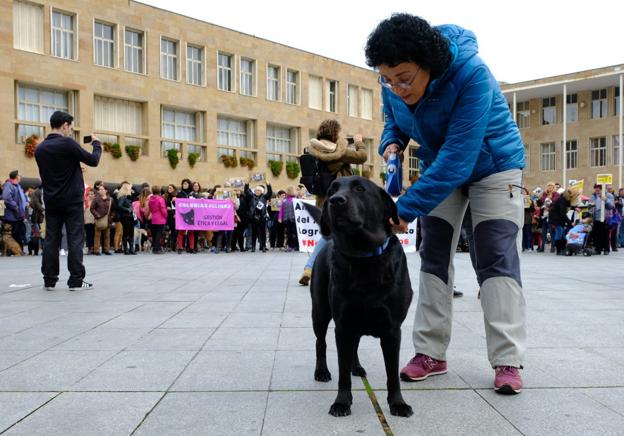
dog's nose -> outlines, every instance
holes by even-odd
[[[329,200],[331,205],[342,205],[346,204],[347,200],[345,196],[336,194],[332,196],[331,196]]]

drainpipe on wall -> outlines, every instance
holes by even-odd
[[[624,75],[620,73],[619,80],[619,147],[618,151],[619,157],[618,164],[618,181],[619,185],[618,188],[624,188],[622,179],[623,157],[623,119],[624,113],[623,115],[624,104],[623,100],[624,88],[623,90]]]
[[[565,189],[567,189],[567,176],[566,172],[567,168],[566,154],[567,132],[567,85],[563,83],[563,130],[562,153],[562,184],[561,186]]]

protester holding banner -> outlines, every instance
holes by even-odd
[[[475,260],[484,317],[489,361],[495,372],[494,389],[500,393],[519,393],[523,387],[519,369],[523,364],[526,347],[525,301],[521,283],[517,236],[523,224],[523,201],[520,189],[525,158],[522,138],[497,81],[477,54],[476,36],[471,32],[456,25],[433,27],[420,17],[407,14],[396,14],[379,24],[369,37],[366,46],[367,64],[379,70],[385,120],[379,151],[386,161],[391,153],[403,154],[411,139],[421,146],[414,151],[420,160],[421,176],[397,202],[400,223],[395,229],[405,231],[409,222],[422,216],[421,274],[413,337],[416,356],[400,371],[404,380],[416,381],[447,372],[446,351],[451,338],[453,285],[453,259],[466,207],[470,201],[474,230]]]
[[[285,198],[283,198],[278,215],[278,222],[286,228],[287,244],[287,251],[298,251],[298,246],[297,231],[295,217],[294,205],[293,201],[295,198],[295,190],[294,186],[288,186],[285,193]]]
[[[322,122],[318,129],[316,139],[311,139],[307,151],[323,163],[331,173],[338,177],[349,176],[353,175],[351,164],[360,165],[366,162],[367,158],[366,149],[360,134],[353,135],[353,144],[350,145],[341,130],[341,126],[337,120],[330,119]],[[311,277],[312,268],[317,255],[325,244],[326,240],[322,237],[318,242],[304,267],[303,275],[298,282],[302,285],[308,285]],[[322,208],[326,198],[325,194],[316,197],[316,203],[317,207]]]
[[[608,215],[607,211],[609,211],[615,208],[614,197],[612,194],[608,193],[603,194],[601,184],[594,184],[594,192],[589,201],[594,205],[593,216],[594,225],[592,229],[591,237],[593,241],[595,252],[595,254],[601,254],[608,255],[610,251],[608,236],[608,226],[606,222]]]
[[[194,231],[184,231],[178,229],[177,234],[177,251],[179,255],[185,250],[185,244],[187,248],[187,252],[194,253],[195,244],[194,235]],[[181,181],[181,189],[177,192],[176,198],[189,198],[193,190],[192,188],[191,179],[186,178]],[[188,236],[188,246],[186,242]]]
[[[252,244],[251,251],[255,252],[257,239],[259,242],[259,249],[263,252],[267,252],[266,243],[266,233],[268,214],[267,207],[272,195],[272,189],[271,184],[267,183],[267,193],[264,192],[264,187],[260,185],[256,186],[253,192],[250,189],[248,184],[245,185],[245,196],[249,206],[252,228]]]

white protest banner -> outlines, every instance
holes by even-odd
[[[317,241],[321,238],[320,229],[318,225],[312,218],[303,205],[304,202],[315,206],[315,202],[311,200],[305,200],[295,199],[294,202],[295,215],[299,245],[299,251],[311,253],[316,245]],[[416,220],[408,225],[408,232],[396,234],[403,248],[406,253],[412,253],[416,251]]]
[[[320,229],[318,225],[307,211],[303,205],[304,202],[315,206],[315,201],[309,200],[293,199],[299,247],[299,251],[311,253],[316,245],[317,241],[321,238]]]

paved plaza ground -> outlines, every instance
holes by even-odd
[[[297,283],[307,255],[279,252],[226,254],[109,256],[84,256],[89,278],[96,284],[95,290],[70,293],[64,284],[68,274],[64,270],[56,292],[41,290],[40,258],[0,258],[0,434],[10,435],[383,435],[457,434],[482,435],[624,434],[624,254],[571,258],[539,253],[522,254],[523,279],[528,307],[529,346],[524,371],[525,390],[519,396],[499,396],[492,391],[493,373],[487,362],[481,307],[477,298],[477,287],[467,254],[456,255],[457,286],[466,296],[454,300],[454,330],[448,354],[449,373],[419,383],[402,383],[404,395],[416,413],[410,418],[391,417],[387,404],[382,354],[376,338],[362,340],[360,358],[390,428],[384,431],[362,381],[354,378],[354,401],[350,417],[334,418],[327,413],[337,390],[337,367],[333,332],[329,333],[328,361],[334,380],[325,384],[314,381],[314,338],[311,326],[309,289]],[[404,325],[401,365],[412,356],[411,333],[415,300]],[[413,284],[417,290],[419,255],[408,254]]]

